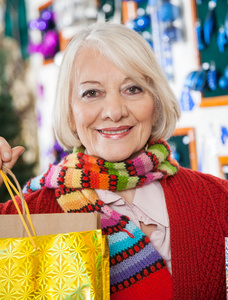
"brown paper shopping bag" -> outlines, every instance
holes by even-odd
[[[54,214],[30,215],[19,185],[11,171],[4,169],[4,171],[9,173],[17,184],[17,190],[7,176],[0,169],[0,172],[9,191],[14,204],[17,205],[11,189],[11,186],[18,195],[18,189],[22,203],[23,213],[17,207],[19,215],[0,215],[0,226],[8,229],[0,232],[0,299],[72,299],[105,300],[110,298],[109,293],[109,261],[108,238],[102,235],[102,231],[96,228],[100,226],[99,214]],[[25,237],[25,232],[30,237]]]
[[[36,235],[56,234],[61,233],[76,232],[92,230],[101,228],[100,219],[100,214],[98,213],[69,214],[58,213],[60,214],[32,214],[30,215],[33,225],[36,230]],[[21,237],[26,237],[27,235],[25,228],[21,221],[20,223],[18,215],[1,215],[0,220],[0,238]],[[3,166],[5,172],[9,173],[16,183],[17,189],[21,197],[23,197],[20,186],[17,180],[12,172]],[[22,213],[26,223],[29,226],[28,218],[26,214],[24,201],[22,201]]]

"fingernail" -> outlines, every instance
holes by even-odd
[[[20,153],[19,155],[22,155],[24,153],[25,149],[23,149]]]
[[[10,154],[8,152],[4,152],[6,153],[3,153],[3,155],[5,159],[9,159],[10,158]]]

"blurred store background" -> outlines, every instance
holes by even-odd
[[[181,106],[182,115],[173,136],[169,142],[173,151],[173,155],[179,162],[183,166],[228,179],[228,6],[227,1],[189,0],[139,0],[135,1],[107,0],[55,0],[51,1],[35,0],[0,0],[0,136],[4,137],[13,145],[24,145],[27,149],[13,169],[22,186],[30,178],[44,170],[48,164],[57,161],[65,154],[54,139],[51,123],[51,113],[55,95],[55,90],[59,68],[64,50],[69,41],[81,28],[93,23],[106,21],[123,24],[137,31],[146,39],[153,49],[162,68]],[[0,191],[0,197],[2,200],[4,191]]]

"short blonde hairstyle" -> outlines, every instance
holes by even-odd
[[[178,103],[162,71],[157,62],[151,47],[145,39],[133,30],[128,28],[124,25],[107,23],[97,23],[82,30],[71,40],[66,49],[60,69],[56,93],[56,99],[53,114],[53,126],[57,140],[64,149],[70,150],[81,145],[79,138],[73,129],[72,119],[71,98],[72,77],[73,77],[75,65],[75,58],[79,52],[84,47],[93,47],[96,49],[110,61],[112,62],[125,74],[150,92],[152,96],[154,104],[153,125],[151,135],[154,141],[161,138],[167,139],[172,135],[178,119],[180,115],[180,111]]]

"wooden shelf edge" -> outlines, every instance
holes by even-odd
[[[226,96],[213,97],[205,98],[202,97],[201,104],[200,102],[200,107],[217,106],[228,105],[228,95],[224,95]]]
[[[228,156],[218,156],[219,164],[220,177],[224,179],[225,179],[225,175],[223,171],[223,166],[224,166],[228,165]]]
[[[38,7],[39,12],[41,12],[41,11],[46,9],[51,5],[53,4],[53,0],[49,0],[51,1],[48,1],[42,5]]]
[[[197,156],[196,151],[195,131],[194,128],[189,127],[187,128],[176,128],[173,134],[173,136],[188,135],[190,140],[189,146],[190,160],[191,169],[194,170],[198,170]]]

